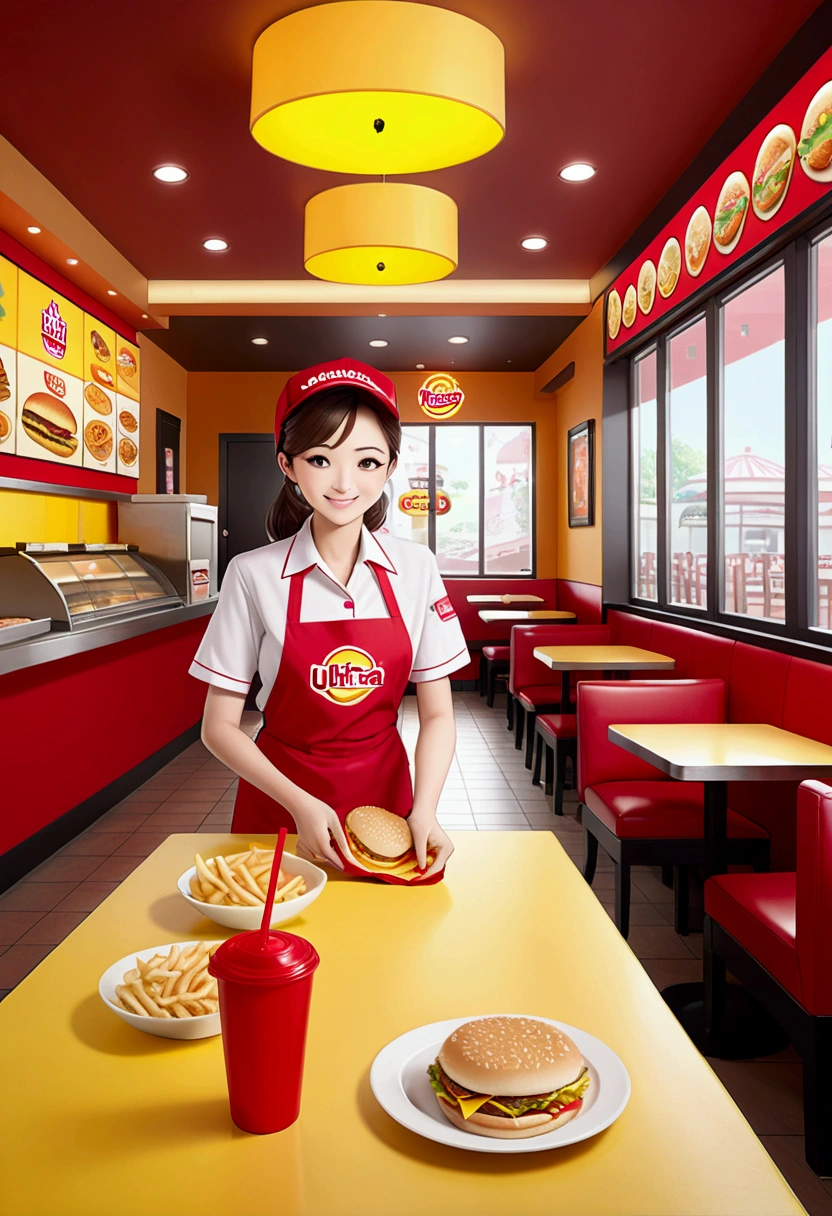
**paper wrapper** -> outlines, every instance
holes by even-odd
[[[444,868],[426,880],[418,876],[412,879],[404,878],[382,872],[368,872],[357,866],[349,856],[345,857],[339,848],[338,844],[333,839],[332,843],[336,853],[344,864],[345,872],[363,879],[375,880],[396,885],[433,885],[444,879]]]

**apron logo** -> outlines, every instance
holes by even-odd
[[[433,609],[442,621],[448,620],[456,617],[456,613],[449,596],[446,596],[432,604]]]
[[[376,688],[383,685],[385,676],[384,669],[376,665],[374,659],[364,651],[356,648],[340,648],[331,652],[321,664],[313,664],[310,668],[310,685],[312,689],[336,704],[354,704],[364,699]]]

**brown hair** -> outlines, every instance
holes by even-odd
[[[381,410],[375,401],[353,388],[332,388],[316,395],[310,402],[292,411],[284,421],[275,453],[283,452],[290,462],[300,453],[327,442],[347,418],[347,425],[336,446],[340,446],[352,432],[359,406],[365,405],[373,409],[390,451],[390,464],[398,457],[401,440],[401,424],[386,410]],[[297,491],[296,483],[286,477],[266,515],[266,531],[271,541],[284,539],[295,534],[313,510]],[[389,504],[387,494],[383,493],[380,498],[364,515],[364,522],[370,531],[376,531],[384,522]]]

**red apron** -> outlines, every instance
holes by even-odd
[[[264,711],[264,722],[256,744],[273,765],[301,788],[333,807],[343,825],[347,812],[360,805],[377,805],[406,818],[412,808],[412,789],[407,755],[397,728],[398,711],[412,667],[412,646],[385,568],[372,564],[389,613],[388,617],[346,621],[300,622],[304,578],[308,570],[291,575],[285,637],[279,670]],[[277,832],[282,825],[294,833],[295,823],[288,809],[240,778],[231,831],[251,835]]]

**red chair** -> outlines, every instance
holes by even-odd
[[[487,645],[482,647],[480,655],[479,684],[479,693],[486,696],[488,708],[493,707],[498,681],[503,681],[507,684],[510,665],[510,647],[506,645]]]
[[[610,630],[606,625],[554,625],[530,624],[514,626],[511,631],[511,650],[509,684],[509,694],[514,700],[515,722],[515,747],[519,750],[523,744],[524,730],[526,737],[525,765],[528,769],[532,767],[535,732],[536,715],[556,712],[569,713],[569,707],[561,706],[561,672],[552,671],[533,655],[535,647],[547,645],[575,646],[609,644]],[[578,673],[572,673],[573,690],[569,699],[574,702],[574,687]]]
[[[537,714],[535,721],[536,748],[532,784],[539,785],[543,758],[545,752],[544,788],[546,795],[553,795],[553,810],[556,815],[563,815],[563,796],[566,785],[566,761],[572,759],[573,773],[577,762],[577,721],[575,713],[559,714]]]
[[[715,876],[705,884],[704,958],[705,1002],[709,1043],[717,1056],[725,1004],[726,967],[782,1025],[802,1058],[806,1161],[818,1175],[832,1176],[832,788],[814,780],[799,786],[797,806],[797,856],[795,873],[737,874]]]
[[[599,842],[615,864],[615,920],[624,938],[629,930],[630,870],[632,865],[674,866],[677,933],[688,933],[687,867],[703,863],[703,784],[671,781],[658,769],[608,740],[611,724],[679,722],[704,723],[725,721],[725,684],[720,679],[668,681],[581,682],[578,687],[577,719],[578,739],[578,793],[582,808],[585,856],[584,876],[590,884],[594,876]],[[728,810],[728,860],[733,863],[748,864],[759,870],[768,869],[769,837],[755,822]]]

